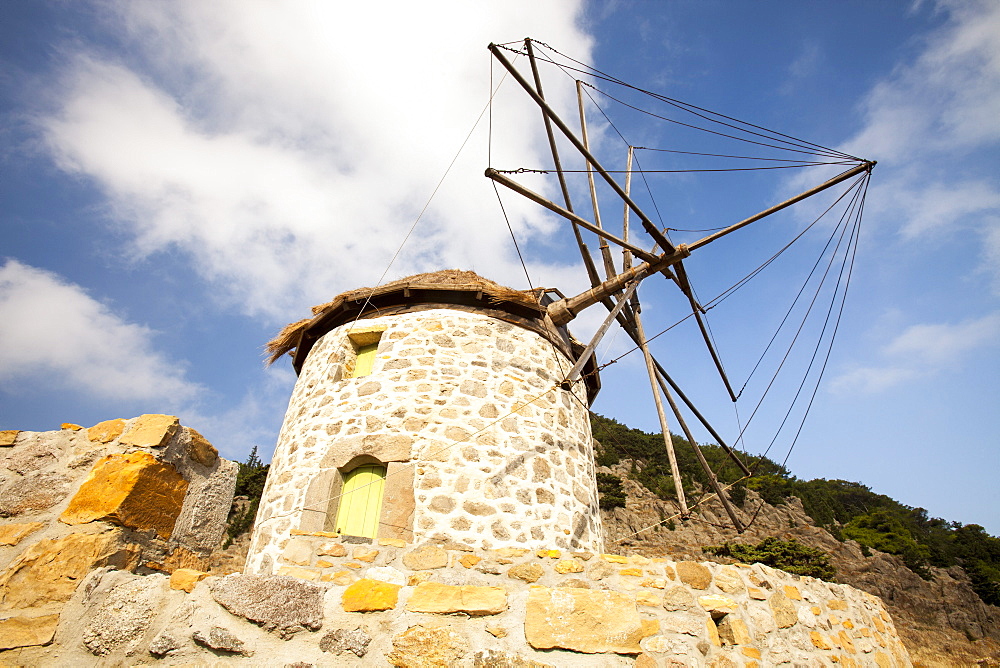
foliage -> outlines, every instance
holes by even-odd
[[[990,536],[980,525],[966,525],[928,517],[926,509],[907,506],[858,482],[820,479],[801,480],[791,475],[785,467],[767,458],[748,462],[756,474],[729,489],[731,498],[739,504],[748,489],[754,490],[765,501],[773,505],[785,503],[791,497],[799,497],[805,511],[815,522],[841,540],[850,539],[857,541],[866,555],[873,549],[900,556],[909,568],[923,577],[930,577],[930,567],[961,566],[969,577],[973,588],[984,602],[1000,606],[1000,538]],[[623,460],[631,462],[630,476],[664,499],[675,497],[666,450],[661,434],[648,434],[600,416],[594,416],[591,423],[598,443],[597,464],[611,466]],[[674,434],[672,438],[685,491],[691,496],[696,488],[707,489],[708,481],[687,441]],[[703,444],[701,450],[723,484],[735,483],[743,475],[718,445]]]
[[[835,569],[829,562],[829,555],[820,550],[806,546],[795,540],[782,540],[769,536],[756,545],[728,543],[722,545],[706,547],[702,550],[716,555],[730,557],[745,563],[761,563],[793,574],[809,576],[830,580],[835,576]]]
[[[626,496],[622,486],[622,480],[618,477],[612,474],[598,472],[596,475],[599,498],[599,505],[601,509],[609,510],[618,507],[625,507],[626,503]]]
[[[247,505],[241,510],[234,505],[230,512],[227,525],[227,538],[224,548],[229,546],[235,539],[252,528],[263,491],[270,465],[263,465],[257,454],[257,446],[253,446],[246,462],[237,464],[239,468],[234,496],[242,496],[248,499]]]

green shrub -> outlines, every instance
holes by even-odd
[[[608,510],[618,507],[625,507],[626,503],[626,496],[622,486],[622,480],[613,474],[598,472],[596,475],[599,498],[599,505],[601,509]]]
[[[728,543],[717,546],[703,547],[703,551],[720,556],[726,556],[745,563],[761,563],[794,574],[814,577],[830,580],[835,576],[835,569],[829,562],[829,555],[820,550],[806,546],[793,539],[787,541],[772,537],[768,537],[756,545]]]

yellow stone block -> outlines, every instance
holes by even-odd
[[[2,430],[0,433],[0,447],[6,447],[13,446],[15,443],[20,430]]]
[[[429,580],[432,575],[428,572],[417,572],[409,575],[407,583],[408,586],[416,586],[423,582],[425,582]]]
[[[855,628],[853,623],[850,619],[847,619],[843,621],[843,627],[847,629],[851,629]]]
[[[751,659],[761,660],[761,653],[759,649],[752,647],[744,646],[739,649],[743,655]]]
[[[890,657],[885,652],[877,651],[874,656],[874,660],[879,668],[892,668],[892,661]]]
[[[311,581],[320,579],[320,573],[308,569],[295,566],[286,566],[288,565],[279,567],[278,575],[283,575]]]
[[[816,606],[812,606],[810,609],[813,614],[819,616],[822,612],[822,611],[820,607]]]
[[[349,562],[343,565],[347,568],[354,569],[359,569],[363,568],[363,565],[359,563],[353,562]]]
[[[187,449],[188,456],[193,460],[207,467],[211,467],[218,460],[218,451],[205,437],[196,430],[192,428],[188,428],[190,439]]]
[[[523,548],[499,548],[493,552],[499,557],[504,558],[515,558],[520,557],[528,553],[528,550]]]
[[[157,414],[144,414],[137,418],[119,439],[120,444],[137,447],[160,447],[165,445],[173,436],[179,428],[179,422],[176,416]]]
[[[335,566],[336,564],[327,560],[321,559],[317,559],[316,566],[320,568],[329,568]]]
[[[828,619],[831,625],[839,625],[840,623],[840,619],[837,615],[831,614],[830,614]]]
[[[738,603],[732,599],[721,595],[708,595],[697,598],[699,605],[712,615],[713,618],[717,618],[723,615],[735,612],[738,608]]]
[[[399,590],[402,586],[366,578],[357,581],[347,587],[343,593],[342,600],[342,607],[347,612],[367,612],[394,609],[397,604]]]
[[[540,550],[536,551],[536,555],[540,558],[545,558],[558,559],[561,554],[560,550],[552,549],[550,550]]]
[[[380,538],[377,543],[381,546],[388,546],[393,547],[402,548],[406,547],[407,543],[403,539],[384,538]]]
[[[120,437],[125,427],[125,420],[119,418],[101,422],[91,427],[87,431],[88,439],[93,442],[104,443],[109,443]]]
[[[50,603],[63,602],[69,599],[87,573],[96,568],[110,566],[123,570],[134,570],[139,561],[139,546],[126,543],[120,528],[110,531],[97,534],[72,533],[57,539],[45,539],[30,545],[0,575],[0,603],[5,610],[40,608]]]
[[[624,576],[639,577],[643,577],[644,573],[642,569],[637,567],[627,567],[619,570],[620,575]]]
[[[722,646],[717,627],[715,623],[712,619],[706,619],[706,629],[709,639],[713,645],[720,647]]]
[[[339,571],[333,574],[328,573],[321,574],[320,581],[331,582],[336,585],[341,586],[345,586],[351,584],[355,579],[354,574],[349,571]]]
[[[640,583],[640,587],[641,586],[659,589],[665,589],[666,585],[666,579],[662,578],[647,578]]]
[[[17,545],[22,539],[41,528],[45,525],[39,522],[31,522],[29,523],[22,523],[16,524],[0,525],[0,545],[9,546]]]
[[[821,650],[832,650],[833,648],[823,635],[817,631],[810,631],[810,640],[815,647]]]
[[[840,644],[844,650],[850,653],[856,653],[856,650],[853,641],[847,632],[842,630],[837,635]]]
[[[797,587],[789,585],[784,585],[783,588],[786,597],[790,598],[789,599],[801,601],[802,599],[801,593]]]
[[[748,593],[751,599],[758,600],[767,600],[767,594],[765,590],[755,587],[748,587]]]
[[[145,531],[152,529],[163,539],[170,538],[175,522],[181,511],[188,484],[171,465],[158,461],[148,452],[134,452],[126,455],[112,454],[99,460],[59,518],[64,523],[74,525],[101,520]]]
[[[497,638],[503,638],[507,636],[508,632],[506,628],[498,626],[487,626],[486,631],[492,635]]]
[[[839,599],[832,599],[826,602],[827,607],[832,610],[846,611],[848,608],[847,602]]]
[[[660,623],[658,619],[641,618],[641,636],[644,638],[656,635],[660,633]]]
[[[356,547],[352,553],[352,557],[356,560],[372,564],[379,553],[379,550],[362,547]]]
[[[651,563],[650,559],[641,555],[631,555],[627,557],[629,563],[640,566],[644,566]]]
[[[628,563],[627,558],[623,556],[610,554],[601,554],[600,558],[608,562],[613,563],[624,564]]]
[[[639,605],[653,607],[660,607],[662,604],[662,598],[650,592],[640,591],[636,595],[636,603]]]
[[[425,582],[416,586],[406,605],[407,611],[440,614],[462,613],[471,616],[483,616],[503,613],[507,608],[507,594],[503,588],[466,585],[456,586],[430,582]]]
[[[79,431],[83,429],[83,426],[73,423],[61,423],[61,429],[64,430]]]
[[[341,557],[346,556],[347,552],[343,544],[337,543],[328,543],[320,546],[317,552],[317,555],[322,556],[326,556]],[[293,535],[296,535],[293,530]]]
[[[466,554],[459,558],[459,563],[465,568],[471,568],[480,562],[482,558],[476,555]]]
[[[180,568],[173,571],[170,577],[170,585],[171,589],[180,590],[191,593],[198,582],[206,578],[209,574],[205,572],[192,569]]]
[[[745,622],[736,615],[727,615],[719,621],[717,626],[720,639],[725,645],[749,645],[753,642]]]
[[[0,620],[0,651],[22,647],[45,645],[51,641],[58,625],[59,614],[29,617],[25,616],[14,616]]]

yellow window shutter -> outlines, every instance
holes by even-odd
[[[365,345],[358,348],[353,377],[363,377],[371,374],[378,346],[378,342],[370,345]]]
[[[345,476],[336,525],[336,532],[348,535],[375,538],[377,533],[382,502],[386,467],[379,465],[364,465],[353,470]]]

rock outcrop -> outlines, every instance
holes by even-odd
[[[980,665],[1000,665],[1000,607],[985,605],[972,590],[968,579],[960,568],[931,569],[932,579],[924,580],[906,567],[899,557],[871,550],[867,556],[855,541],[841,542],[823,528],[815,526],[798,499],[793,497],[785,504],[773,506],[761,500],[755,492],[748,490],[742,514],[745,521],[753,520],[746,532],[739,536],[732,528],[721,504],[712,499],[696,508],[690,520],[680,521],[676,504],[660,499],[626,474],[627,466],[618,465],[613,469],[599,469],[620,476],[627,496],[626,507],[603,512],[607,550],[612,552],[660,555],[697,560],[717,558],[702,551],[702,546],[717,545],[727,541],[756,543],[768,536],[792,539],[827,552],[837,571],[836,580],[881,597],[893,618],[900,635],[916,664],[928,666]]]
[[[145,415],[129,420],[108,420],[87,429],[67,422],[60,431],[36,432],[9,430],[0,433],[0,653],[0,663],[17,659],[22,649],[51,644],[67,604],[92,572],[170,572],[181,567],[207,568],[209,556],[221,539],[236,479],[237,465],[222,459],[203,436],[181,425],[175,416]],[[91,618],[79,641],[95,655],[108,655],[131,643],[155,617],[154,580],[141,580],[107,599],[105,608]]]

